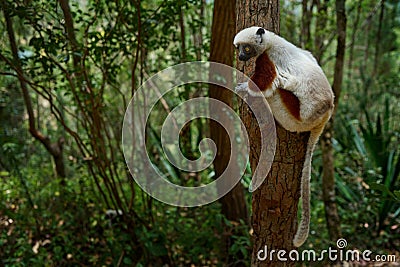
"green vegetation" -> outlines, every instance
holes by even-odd
[[[226,220],[219,202],[196,208],[173,207],[159,202],[145,193],[135,184],[126,167],[121,148],[121,132],[123,116],[132,94],[148,77],[169,66],[182,62],[209,59],[213,3],[208,1],[128,1],[69,1],[70,10],[64,10],[65,0],[45,1],[2,0],[0,23],[0,178],[0,266],[225,266],[219,255],[228,253],[231,262],[249,266],[251,254],[251,229],[247,222]],[[334,126],[333,146],[335,151],[336,191],[343,236],[352,248],[400,256],[400,2],[393,0],[359,0],[346,2],[348,30],[343,88]],[[336,42],[334,4],[328,1],[302,1],[314,6],[309,13],[310,21],[305,23],[301,1],[281,1],[281,35],[290,41],[311,50],[318,58],[328,77],[332,81]],[[148,128],[147,150],[155,166],[174,183],[190,186],[209,182],[215,178],[212,168],[195,174],[180,171],[170,164],[161,150],[159,124],[166,115],[154,113],[156,123]],[[321,188],[322,159],[318,148],[313,161],[311,234],[304,248],[326,249],[331,243],[326,226]],[[199,157],[198,142],[209,134],[208,120],[199,119],[185,127],[180,140],[183,153],[192,160]],[[208,96],[207,87],[190,86],[167,95],[161,107],[171,110],[184,100],[198,96]],[[123,211],[123,215],[112,219],[105,217],[108,209]],[[242,184],[247,188],[251,177],[249,167]],[[225,235],[230,236],[226,252],[223,242]],[[246,201],[250,204],[251,194],[246,191]],[[15,37],[15,48],[10,40],[11,35]],[[310,35],[304,35],[305,27],[309,29]],[[20,89],[25,86],[28,96]]]

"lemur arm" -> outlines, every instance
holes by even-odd
[[[300,82],[296,77],[286,72],[281,71],[280,73],[279,71],[276,79],[276,83],[273,84],[278,88],[272,88],[275,90],[279,88],[284,89],[288,91],[294,92],[298,89]]]

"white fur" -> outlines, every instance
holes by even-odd
[[[303,207],[302,218],[293,242],[296,247],[301,246],[308,237],[310,214],[309,208],[310,190],[309,185],[311,170],[311,161],[313,150],[326,123],[329,119],[333,110],[333,102],[334,96],[330,85],[325,75],[315,59],[310,52],[301,49],[275,34],[264,29],[265,33],[261,35],[255,34],[261,27],[251,27],[243,30],[236,35],[234,39],[234,44],[236,47],[240,44],[251,44],[256,50],[258,56],[265,52],[274,64],[276,70],[277,76],[273,82],[272,87],[263,92],[270,106],[276,120],[286,129],[293,132],[302,132],[309,131],[311,132],[308,144],[302,175],[301,192]],[[300,100],[300,121],[294,118],[287,110],[281,100],[280,96],[276,91],[280,88],[290,91]],[[250,90],[246,82],[240,85],[240,91],[247,90],[250,95],[259,96],[262,94]]]

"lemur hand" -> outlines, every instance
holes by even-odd
[[[299,80],[294,76],[286,72],[280,72],[278,78],[278,87],[289,91],[293,91],[299,88],[300,84]]]
[[[267,90],[263,92],[258,90],[259,91],[254,91],[249,88],[248,82],[243,82],[245,83],[240,83],[235,87],[235,91],[236,93],[240,93],[247,92],[250,96],[257,97],[269,97],[273,95],[273,90]]]
[[[236,93],[241,92],[245,92],[249,91],[248,84],[247,82],[242,82],[244,83],[240,83],[235,87],[235,91]]]

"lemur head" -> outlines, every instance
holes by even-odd
[[[268,48],[267,45],[268,45],[266,35],[270,32],[260,27],[253,26],[242,30],[235,36],[233,44],[238,48],[239,52],[239,60],[246,61],[253,57],[259,56],[261,54]]]

